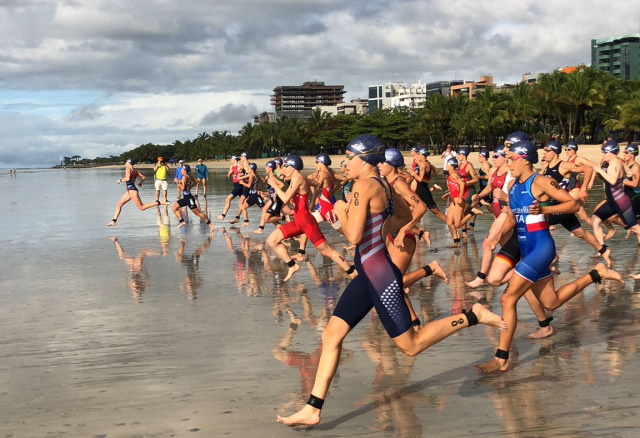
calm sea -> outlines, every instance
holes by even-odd
[[[288,284],[282,282],[287,267],[264,245],[272,226],[262,236],[251,233],[259,222],[259,210],[250,210],[250,227],[235,227],[217,220],[215,233],[192,215],[188,225],[180,230],[169,206],[140,211],[129,202],[115,227],[105,227],[125,187],[116,183],[122,170],[86,169],[78,170],[21,170],[15,178],[1,172],[2,215],[0,234],[0,437],[68,436],[75,437],[192,436],[299,436],[274,422],[277,413],[293,413],[308,396],[318,362],[322,329],[348,280],[340,270],[309,246],[310,259]],[[501,377],[480,377],[471,365],[491,358],[498,339],[497,332],[478,327],[463,331],[415,358],[405,358],[395,349],[374,316],[366,318],[345,341],[342,362],[323,412],[323,423],[313,433],[318,436],[463,436],[467,435],[562,436],[633,436],[640,424],[636,411],[640,401],[638,344],[639,298],[635,281],[591,287],[555,314],[553,338],[535,342],[523,338],[538,327],[534,317],[523,302],[514,345],[516,367]],[[433,248],[421,245],[415,257],[413,269],[437,259],[452,278],[449,286],[431,277],[410,288],[422,320],[438,318],[483,299],[497,312],[502,289],[483,288],[471,292],[464,284],[479,268],[482,240],[489,227],[489,215],[477,219],[476,230],[459,251],[444,248],[450,240],[445,227],[428,213],[422,224],[432,230]],[[553,232],[560,257],[558,286],[584,274],[594,263],[590,247],[559,228]],[[624,275],[639,270],[637,241],[620,230],[611,242],[615,267]],[[213,173],[207,199],[200,198],[200,206],[211,217],[219,214],[231,186],[222,173]],[[342,252],[345,240],[323,224],[327,239]],[[143,202],[152,202],[155,198],[151,177],[140,191]],[[602,198],[602,189],[595,189],[589,207]],[[176,201],[176,191],[172,186],[169,200]],[[234,200],[228,218],[232,218],[237,204]]]

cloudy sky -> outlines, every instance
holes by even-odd
[[[598,0],[425,0],[421,1],[339,0],[0,0],[0,166],[52,166],[63,156],[93,157],[115,155],[147,142],[166,144],[195,138],[199,133],[225,129],[234,134],[257,113],[272,110],[268,97],[277,85],[298,85],[311,79],[345,86],[347,99],[367,97],[368,85],[394,81],[410,82],[457,79],[474,80],[482,74],[492,74],[496,83],[516,83],[523,72],[548,72],[559,67],[590,63],[590,39],[640,32],[640,0],[617,2]]]

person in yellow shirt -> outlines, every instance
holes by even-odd
[[[156,192],[156,201],[160,200],[159,199],[160,191],[162,189],[164,193],[164,200],[166,204],[168,202],[167,197],[168,184],[167,179],[168,173],[170,169],[168,165],[164,161],[163,157],[158,157],[156,165],[154,167],[155,186]]]

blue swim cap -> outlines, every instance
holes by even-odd
[[[556,154],[560,154],[561,152],[562,146],[560,142],[556,140],[550,140],[544,147],[544,149],[547,149],[552,151],[556,153]]]
[[[639,150],[638,145],[632,144],[630,144],[626,146],[625,151],[629,152],[631,154],[636,156],[639,154]]]
[[[525,140],[529,140],[529,135],[521,131],[517,131],[511,133],[505,137],[505,142],[512,143],[510,144],[515,144],[521,141]]]
[[[571,141],[566,144],[565,148],[568,149],[576,151],[578,151],[578,145],[575,141]]]
[[[390,148],[385,150],[385,158],[384,162],[396,168],[403,167],[405,164],[404,157],[398,149],[394,148]]]
[[[446,165],[450,165],[455,168],[457,168],[459,164],[457,159],[452,157],[450,158],[448,158],[445,163]]]
[[[426,157],[430,155],[430,151],[425,147],[420,147],[417,152],[421,155]]]
[[[265,167],[272,168],[270,169],[275,169],[276,167],[276,163],[273,161],[271,160],[266,162]]]
[[[136,163],[136,162],[133,158],[129,158],[125,161],[128,163],[132,165],[135,165]]]
[[[183,172],[186,172],[184,173],[189,174],[191,171],[190,165],[186,164],[184,164],[182,168],[183,168]]]
[[[250,163],[249,166],[253,171],[256,171],[257,169],[257,164],[253,163]]]
[[[295,155],[290,155],[284,159],[283,165],[286,165],[292,167],[300,172],[303,168],[303,162],[301,158],[299,156]]]
[[[411,152],[417,152],[419,151],[419,147],[415,146],[412,146],[410,149]]]
[[[248,159],[250,158],[249,153],[247,151],[243,151],[241,154],[241,157],[244,157]]]
[[[283,164],[283,160],[280,158],[276,158],[273,160],[276,165],[278,166],[282,166]]]
[[[330,166],[332,162],[331,159],[328,154],[324,153],[318,153],[320,154],[316,155],[316,162],[319,162],[327,166]]]
[[[362,160],[367,163],[374,166],[384,161],[384,153],[385,147],[381,140],[374,136],[370,135],[360,135],[355,138],[347,145],[346,150],[357,156]]]
[[[482,149],[479,153],[479,155],[484,156],[482,157],[488,158],[489,156],[489,151],[485,149]]]
[[[620,149],[619,148],[618,142],[616,140],[612,139],[613,140],[610,140],[603,146],[602,151],[604,153],[612,153],[616,155],[618,154]]]
[[[463,155],[466,157],[468,157],[470,152],[470,149],[467,147],[460,147],[457,153],[458,154]]]
[[[500,145],[495,148],[494,153],[498,154],[504,157],[506,156],[506,153],[507,151],[504,145]]]
[[[527,140],[522,140],[510,147],[510,152],[514,153],[521,156],[526,159],[531,163],[534,164],[538,162],[538,154],[535,145]]]

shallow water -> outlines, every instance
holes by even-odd
[[[0,437],[87,436],[121,437],[146,436],[296,436],[294,432],[275,423],[277,413],[291,413],[306,400],[317,367],[321,331],[347,281],[341,270],[309,248],[310,259],[288,284],[281,281],[287,269],[264,244],[270,228],[261,236],[250,233],[258,224],[258,210],[250,210],[251,226],[240,229],[218,221],[213,237],[197,219],[180,230],[170,208],[160,207],[141,212],[131,204],[126,205],[116,228],[105,227],[124,188],[115,183],[122,171],[89,169],[22,171],[14,178],[1,174],[3,210],[0,232],[0,345]],[[636,436],[640,361],[637,354],[640,302],[635,281],[627,280],[625,285],[593,285],[554,314],[555,335],[540,342],[523,338],[538,327],[524,301],[520,308],[520,322],[514,341],[515,368],[500,376],[480,377],[471,365],[491,358],[499,337],[496,331],[479,327],[462,331],[415,358],[405,358],[395,347],[373,317],[367,317],[345,341],[342,363],[323,411],[323,423],[310,432],[317,436],[561,436]],[[414,269],[436,258],[450,275],[449,286],[431,277],[410,288],[423,320],[437,318],[470,306],[480,297],[463,285],[478,270],[482,239],[489,226],[488,215],[478,219],[475,231],[459,251],[444,248],[449,242],[445,227],[428,214],[422,224],[432,229],[433,248],[420,247],[413,261]],[[559,228],[553,232],[560,257],[558,284],[563,284],[588,271],[594,263],[591,247]],[[611,242],[615,266],[623,275],[637,271],[638,245],[620,230]],[[230,187],[223,173],[215,173],[204,208],[211,218],[220,212]],[[478,289],[493,309],[499,311],[500,290]],[[323,225],[328,241],[341,251],[345,240]],[[140,190],[143,201],[156,199],[150,182]],[[593,191],[589,207],[602,197],[601,189]]]

